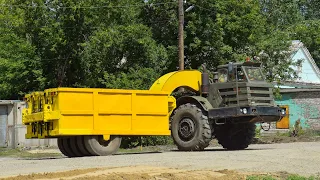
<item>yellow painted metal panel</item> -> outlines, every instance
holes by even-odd
[[[92,130],[93,128],[93,117],[92,115],[84,116],[79,115],[75,114],[76,115],[71,115],[60,117],[62,118],[58,121],[59,125],[59,129],[75,129],[88,130]]]
[[[59,93],[59,107],[60,111],[93,111],[93,92],[80,92],[82,93],[76,92],[61,92],[63,93]]]
[[[131,129],[131,115],[124,115],[118,114],[120,115],[100,115],[98,119],[94,121],[94,128],[95,130],[116,131],[130,131]]]
[[[150,114],[155,113],[162,113],[167,114],[168,112],[168,97],[166,96],[151,95],[137,94],[135,98],[135,102],[134,102],[133,106],[135,106],[135,110],[136,114],[141,114],[146,113]]]
[[[64,136],[75,135],[94,135],[93,130],[91,129],[77,129],[71,128],[73,129],[59,129],[59,131],[56,131],[55,135],[54,133],[51,133],[52,136],[62,136],[66,135]]]
[[[164,75],[154,82],[155,83],[151,86],[149,90],[154,91],[165,91],[170,93],[172,92],[179,87],[186,87],[191,89],[195,91],[200,91],[201,83],[201,72],[196,70],[185,70],[181,71],[177,71],[169,73]]]
[[[60,112],[56,111],[48,111],[40,112],[29,114],[28,113],[24,111],[23,114],[23,122],[25,123],[29,123],[42,121],[46,122],[52,120],[59,119],[60,117]]]
[[[151,130],[147,130],[135,131],[132,130],[128,131],[108,130],[109,131],[103,130],[94,130],[92,134],[99,135],[128,135],[132,136],[137,135],[141,136],[144,135],[150,136],[151,135],[157,136],[162,135],[167,136],[171,134],[170,130],[160,131],[154,131],[152,128]]]
[[[58,135],[59,133],[59,120],[56,120],[52,121],[52,129],[50,133],[52,135]]]
[[[141,115],[136,118],[137,119],[132,120],[132,127],[133,131],[155,131],[157,132],[167,130],[169,129],[168,117],[166,116],[150,116],[152,115],[147,116]]]
[[[282,118],[279,122],[276,123],[276,128],[279,129],[289,129],[289,106],[287,105],[283,106],[280,107],[285,108],[286,108],[287,114],[286,116]]]
[[[111,112],[131,113],[131,107],[132,103],[131,100],[132,96],[131,92],[130,94],[124,93],[126,94],[120,94],[122,93],[117,94],[104,92],[105,93],[99,93],[97,100],[98,100],[98,111]]]

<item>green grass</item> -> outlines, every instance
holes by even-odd
[[[45,153],[47,152],[41,153],[30,153],[30,152],[18,149],[12,149],[0,148],[0,157],[20,158],[41,158],[58,157],[62,157],[61,153]]]
[[[141,146],[138,147],[125,149],[121,148],[118,150],[117,154],[124,154],[137,153],[141,153],[154,152],[161,151],[161,148],[160,148],[156,146],[155,146],[139,147]]]
[[[276,179],[269,175],[251,175],[253,176],[249,176],[245,179],[250,180],[276,180]]]
[[[312,176],[308,177],[304,177],[297,175],[291,175],[286,179],[289,180],[320,180],[320,179],[319,175],[318,177]]]
[[[252,175],[245,178],[248,180],[279,180],[277,179],[284,180],[320,180],[320,179],[319,175],[318,177],[313,176],[307,177],[305,177],[297,175],[289,175],[286,177],[277,177],[270,175]]]
[[[33,158],[50,158],[61,157],[64,156],[60,153],[50,153],[46,152],[36,153],[31,153],[25,150],[15,149],[0,148],[0,157],[17,158],[24,158],[28,159]],[[135,147],[137,148],[125,149],[119,149],[117,153],[118,154],[126,154],[143,153],[156,152],[161,150],[160,148],[154,147],[142,147],[142,149],[139,147]]]

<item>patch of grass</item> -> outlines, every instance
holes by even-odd
[[[253,144],[263,144],[282,143],[301,142],[319,142],[320,140],[320,131],[309,129],[300,129],[297,133],[293,135],[293,131],[292,127],[289,131],[285,132],[277,131],[275,133],[271,134],[265,134],[262,132],[260,132],[261,128],[257,126],[256,131],[256,135],[254,138]]]
[[[300,135],[300,136],[305,137],[315,137],[320,136],[320,131],[319,130],[315,130],[307,129],[303,131],[302,132]]]
[[[118,150],[118,154],[137,153],[141,153],[152,152],[161,151],[161,148],[160,148],[156,146],[152,146],[140,147],[139,145],[139,147],[124,149],[125,148],[121,148]]]
[[[261,128],[259,125],[255,130],[255,138],[260,138],[261,136]]]
[[[289,175],[286,180],[320,180],[320,177],[311,176],[309,177],[305,177],[297,175]]]
[[[141,150],[137,148],[128,149],[124,149],[122,148],[118,150],[117,153],[122,153],[120,154],[129,153],[136,153],[147,152],[145,150]]]
[[[276,136],[281,137],[290,137],[290,132],[278,132],[277,131]]]
[[[11,156],[16,154],[20,152],[19,151],[15,149],[10,149],[0,148],[0,157],[7,156]]]
[[[252,175],[250,176],[249,176],[245,179],[248,180],[277,180],[275,178],[269,175]]]
[[[282,176],[281,177],[274,175],[253,175],[247,176],[246,180],[279,180],[277,179],[286,180],[320,180],[320,177],[311,176],[309,177],[305,177],[297,175],[293,175],[292,174],[285,176],[286,177]]]
[[[59,157],[63,156],[59,153],[45,153],[47,152],[41,153],[31,153],[27,151],[19,149],[11,149],[1,148],[0,151],[0,157],[20,158],[42,158],[55,157]]]

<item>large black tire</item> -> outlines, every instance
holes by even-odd
[[[70,156],[69,152],[66,151],[64,147],[64,142],[62,142],[66,139],[62,137],[58,137],[60,138],[57,138],[57,144],[59,149],[62,154],[68,157]]]
[[[75,155],[71,148],[70,143],[70,137],[61,137],[59,138],[58,139],[58,146],[60,150],[62,153],[63,154],[68,157],[76,157],[76,153]]]
[[[106,156],[114,154],[119,148],[121,144],[121,140],[122,138],[118,136],[110,136],[110,140],[106,141],[103,138],[103,136],[85,136],[84,139],[85,146],[89,153],[93,156]]]
[[[193,104],[187,103],[189,104],[184,104],[180,106],[175,110],[173,115],[171,118],[171,132],[174,142],[179,150],[184,151],[197,151],[202,150],[209,146],[209,143],[212,139],[212,127],[209,122],[208,118],[200,108]]]
[[[73,136],[69,138],[70,147],[72,152],[73,152],[75,158],[76,157],[81,157],[83,156],[82,152],[81,152],[79,147],[77,143],[78,143],[77,140],[77,136]]]
[[[80,153],[81,151],[82,156],[91,156],[91,155],[85,146],[84,140],[84,136],[78,136],[76,137],[77,145],[78,146]]]
[[[230,150],[239,150],[246,149],[253,141],[255,134],[256,125],[253,123],[243,123],[235,124],[227,123],[229,124],[220,125],[216,126],[215,129],[216,137],[219,143],[219,144],[223,146],[223,148]]]

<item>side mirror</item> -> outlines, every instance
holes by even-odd
[[[228,67],[228,74],[231,74],[233,71],[233,63],[231,62],[229,62]]]

